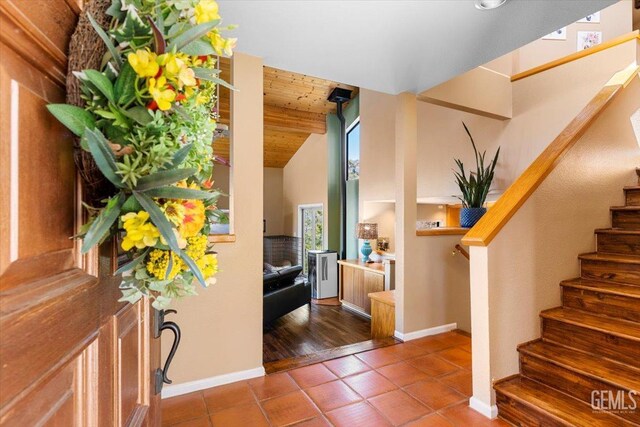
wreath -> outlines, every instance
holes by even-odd
[[[84,182],[88,219],[77,237],[82,239],[81,251],[85,253],[109,238],[117,235],[128,260],[115,272],[122,275],[122,301],[133,303],[145,295],[152,299],[155,309],[164,309],[173,299],[196,294],[196,283],[205,287],[214,283],[218,267],[217,257],[208,241],[210,224],[224,219],[224,214],[215,207],[221,193],[212,187],[213,143],[218,116],[216,106],[218,84],[234,89],[219,77],[218,56],[231,56],[237,39],[223,37],[221,33],[234,27],[222,27],[217,4],[214,0],[92,0],[81,16],[70,46],[67,104],[48,104],[49,111],[76,136],[75,160]]]

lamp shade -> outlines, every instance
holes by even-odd
[[[371,239],[377,239],[378,235],[377,224],[373,223],[358,223],[356,230],[356,237],[360,239],[370,240]]]

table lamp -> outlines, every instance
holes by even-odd
[[[361,248],[362,258],[362,262],[369,263],[374,262],[369,259],[369,256],[372,252],[372,248],[370,244],[369,240],[376,239],[378,238],[377,224],[373,223],[358,223],[357,225],[356,234],[358,239],[362,239],[364,240],[363,244]]]

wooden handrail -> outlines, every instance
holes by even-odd
[[[452,253],[452,255],[456,255],[454,254],[459,253],[462,255],[468,260],[470,260],[470,256],[469,254],[461,245],[457,244],[456,244]]]
[[[511,83],[519,80],[542,72],[556,67],[576,60],[599,52],[624,43],[634,39],[640,39],[640,30],[635,30],[635,31],[622,35],[610,40],[597,45],[544,64],[516,74],[511,77]]]
[[[469,246],[487,246],[497,234],[557,165],[564,154],[576,143],[598,116],[606,107],[637,74],[640,67],[633,63],[613,76],[607,83],[554,140],[514,182],[469,232],[462,239],[463,244]]]

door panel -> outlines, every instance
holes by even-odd
[[[81,190],[73,160],[73,136],[49,114],[45,107],[50,102],[65,102],[66,49],[81,9],[82,0],[0,0],[0,157],[0,395],[0,425],[90,426],[159,425],[159,395],[153,394],[152,374],[160,363],[159,341],[152,338],[151,309],[148,299],[129,306],[118,301],[120,277],[115,277],[115,243],[109,241],[87,255],[78,254],[78,242],[69,239],[82,223]]]

